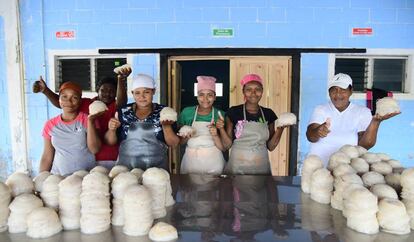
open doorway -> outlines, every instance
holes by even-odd
[[[178,63],[181,67],[181,90],[180,111],[185,107],[194,106],[198,104],[196,97],[195,89],[196,77],[200,75],[207,76],[212,76],[217,79],[216,84],[216,100],[214,103],[215,107],[222,110],[226,112],[229,107],[229,94],[230,72],[230,64],[229,60],[190,60],[186,61],[178,61]]]
[[[225,111],[231,106],[242,104],[244,100],[242,89],[239,82],[243,76],[249,73],[259,74],[265,80],[262,100],[260,101],[260,105],[270,108],[278,115],[284,112],[292,112],[291,106],[292,94],[292,56],[185,56],[170,56],[168,59],[168,82],[167,86],[169,99],[168,105],[178,111],[183,109],[184,107],[197,105],[197,100],[194,94],[194,85],[197,75],[207,75],[216,76],[218,85],[222,85],[222,94],[219,94],[214,106]],[[282,136],[279,144],[275,150],[269,153],[272,173],[275,176],[281,176],[288,175],[290,160],[290,130],[286,130]],[[174,149],[170,151],[170,158],[171,170],[175,173],[179,173],[180,163],[184,146],[179,149]],[[297,145],[296,143],[292,150],[296,151]]]

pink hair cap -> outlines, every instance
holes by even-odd
[[[246,75],[242,78],[240,82],[242,86],[243,86],[248,83],[252,81],[256,81],[263,85],[263,81],[261,77],[259,75],[255,74],[248,74]]]
[[[216,78],[215,78],[211,76],[197,76],[197,78],[196,78],[198,82],[197,87],[197,91],[204,90],[211,90],[215,92],[215,86]]]

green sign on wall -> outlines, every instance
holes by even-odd
[[[233,37],[234,35],[234,29],[232,28],[214,28],[213,31],[213,37]]]

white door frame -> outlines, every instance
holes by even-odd
[[[0,15],[4,20],[5,42],[6,64],[7,91],[8,95],[8,112],[10,128],[13,168],[14,171],[20,171],[31,172],[31,165],[28,160],[27,129],[27,119],[24,75],[21,42],[19,14],[19,0],[0,0]]]

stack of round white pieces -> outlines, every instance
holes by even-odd
[[[364,154],[360,157],[363,158],[369,165],[370,163],[370,165],[381,161],[381,158],[375,153],[368,152]]]
[[[141,185],[132,185],[127,188],[125,192],[123,203],[124,211],[124,223],[123,232],[128,235],[133,236],[140,236],[148,234],[149,231],[153,223],[154,218],[153,218],[151,205],[152,201],[152,197],[150,192],[145,186]]]
[[[385,198],[396,199],[398,200],[398,195],[396,191],[390,186],[386,184],[376,184],[372,186],[371,185],[370,191],[379,198],[377,199],[380,200]]]
[[[172,241],[178,239],[178,233],[175,227],[171,225],[164,222],[158,222],[150,229],[149,234],[149,238],[153,241]]]
[[[7,222],[9,214],[9,212],[10,212],[8,207],[11,200],[11,193],[10,189],[7,185],[2,182],[0,182],[0,232],[6,231],[7,229]]]
[[[384,176],[379,173],[374,171],[370,171],[362,175],[362,179],[366,187],[371,187],[372,185],[379,184],[385,184],[385,181]]]
[[[121,173],[128,172],[129,172],[129,171],[128,167],[121,165],[117,165],[113,167],[110,171],[108,175],[111,180],[115,178],[115,177]]]
[[[311,199],[317,202],[325,204],[329,204],[330,203],[331,195],[333,188],[333,177],[329,171],[325,168],[319,168],[321,169],[317,169],[312,175],[311,177],[310,192],[311,196],[310,194]]]
[[[344,206],[344,205],[352,192],[357,189],[366,189],[363,185],[362,181],[361,179],[361,183],[352,183],[348,184],[344,187],[341,196],[342,194],[342,203],[340,204],[342,208],[342,216],[346,218],[348,217],[347,212]]]
[[[89,174],[89,172],[85,170],[79,170],[73,173],[73,174],[78,176],[82,178]]]
[[[59,208],[59,184],[63,179],[61,176],[57,175],[49,175],[43,183],[42,191],[40,195],[46,207],[48,207],[52,208],[56,210]]]
[[[131,170],[130,173],[135,175],[137,178],[139,183],[141,184],[142,182],[142,176],[144,172],[142,169],[138,168],[135,168]]]
[[[347,144],[347,145],[342,146],[342,147],[338,150],[344,153],[349,157],[352,159],[355,158],[359,157],[360,155],[358,148],[355,146]]]
[[[166,201],[167,183],[169,182],[169,178],[164,171],[160,168],[153,167],[146,170],[143,175],[143,184],[147,187],[151,194],[152,198],[152,212],[155,219],[163,217],[167,214],[165,205]]]
[[[303,192],[308,194],[310,193],[310,189],[311,177],[314,171],[318,169],[323,168],[323,162],[318,156],[314,155],[310,155],[303,161],[303,165],[301,177],[301,188]]]
[[[93,172],[84,177],[82,183],[82,192],[80,197],[81,205],[81,211],[80,228],[82,233],[90,234],[99,233],[104,231],[110,228],[111,217],[110,214],[111,214],[109,192],[109,184],[110,180],[107,175],[103,174],[99,172]]]
[[[90,104],[89,107],[89,114],[92,115],[100,113],[105,111],[108,110],[108,109],[105,103],[101,101],[97,100],[96,100]]]
[[[393,169],[391,165],[384,161],[379,161],[381,162],[377,162],[371,165],[371,171],[375,171],[383,175],[386,175],[392,173]]]
[[[346,164],[350,164],[351,160],[351,159],[348,155],[341,151],[337,151],[330,156],[328,164],[328,170],[333,171],[335,167],[342,163]]]
[[[173,109],[169,107],[165,107],[161,110],[160,115],[160,120],[161,122],[166,121],[177,121],[177,112]]]
[[[362,233],[369,234],[374,234],[379,232],[379,225],[376,216],[378,209],[377,197],[365,188],[357,188],[352,191],[349,196],[344,202],[344,209],[346,210],[347,218],[347,226],[350,228]]]
[[[183,137],[190,137],[196,134],[196,129],[191,126],[187,125],[182,126],[179,130],[178,135],[178,136]]]
[[[16,172],[11,175],[8,178],[4,184],[8,185],[11,190],[11,194],[13,198],[21,194],[26,193],[33,193],[34,189],[34,185],[32,179],[26,174],[22,172]]]
[[[334,168],[333,172],[332,172],[335,178],[347,174],[356,174],[356,172],[352,167],[351,165],[347,164],[340,164]]]
[[[47,177],[51,175],[52,174],[48,171],[42,171],[44,172],[40,172],[33,180],[33,181],[35,187],[35,191],[39,193],[43,192],[42,191],[43,183],[46,179]]]
[[[28,214],[32,211],[43,206],[42,200],[33,194],[24,193],[14,198],[14,200],[10,203],[9,208],[11,212],[8,221],[8,228],[10,233],[19,233],[27,231],[27,226],[26,219]]]
[[[414,168],[410,168],[404,170],[401,175],[401,183],[402,189],[401,196],[406,207],[407,212],[410,218],[410,223],[411,229],[413,229],[414,231]]]
[[[132,69],[131,65],[129,64],[124,64],[124,65],[114,68],[114,69],[113,71],[117,74],[121,74],[122,69],[129,69],[130,72]]]
[[[335,178],[334,183],[334,190],[335,190],[331,197],[331,206],[336,209],[338,210],[342,210],[343,208],[343,192],[345,188],[351,184],[357,184],[361,186],[363,185],[363,183],[361,179],[357,174],[353,173],[347,173],[342,175]]]
[[[359,156],[361,156],[367,153],[369,151],[367,149],[361,146],[357,146],[359,145],[355,146],[357,149],[359,153]]]
[[[311,200],[305,193],[301,193],[301,228],[311,231],[329,231],[332,227],[332,217],[330,211],[330,207],[324,204],[320,204]]]
[[[124,194],[127,187],[131,185],[138,185],[138,181],[137,177],[133,174],[129,172],[125,172],[118,175],[113,179],[112,183],[112,187],[111,191],[113,196],[112,203],[112,215],[111,222],[113,225],[120,226],[124,225],[123,201]]]
[[[410,233],[410,219],[408,215],[405,207],[403,203],[397,199],[385,198],[380,201],[378,206],[379,210],[377,214],[378,221],[380,226],[384,232],[395,234],[406,234]]]
[[[376,154],[380,159],[382,161],[386,161],[391,160],[391,158],[388,154],[384,153],[376,153]]]
[[[391,159],[386,161],[393,169],[398,168],[403,168],[403,167],[399,160]]]
[[[100,173],[107,175],[109,174],[109,170],[106,168],[102,166],[96,166],[92,169],[91,169],[89,173],[99,172]]]
[[[59,213],[62,224],[64,229],[67,230],[80,229],[80,219],[81,215],[80,211],[81,209],[80,196],[82,189],[82,178],[77,175],[73,174],[63,179],[59,184]]]
[[[390,185],[392,187],[397,191],[401,191],[401,184],[400,180],[401,178],[401,174],[397,173],[389,173],[391,174],[387,174],[385,177],[386,184]]]
[[[27,236],[32,238],[39,239],[45,238],[49,237],[58,233],[62,230],[62,225],[56,212],[53,208],[42,207],[35,210],[28,214],[27,219]]]
[[[385,97],[378,100],[377,99],[376,106],[376,114],[383,116],[388,114],[400,112],[400,108],[398,102],[394,98],[390,97]]]
[[[165,206],[167,207],[171,206],[175,204],[175,201],[172,195],[172,188],[171,184],[170,175],[166,170],[162,169],[162,170],[168,178],[168,180],[166,184],[166,197]]]
[[[278,119],[276,120],[275,127],[279,127],[295,125],[297,123],[297,119],[295,114],[287,112],[283,113],[282,112],[279,116],[278,114]]]
[[[369,164],[362,158],[358,158],[360,157],[351,159],[351,165],[355,171],[359,174],[363,174],[369,171]]]

